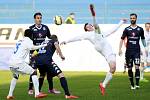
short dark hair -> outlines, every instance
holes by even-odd
[[[24,36],[27,37],[29,37],[32,41],[32,30],[30,29],[26,29],[24,32]]]
[[[38,12],[34,14],[34,19],[35,19],[37,15],[43,16],[42,15],[40,12]]]
[[[150,25],[150,23],[148,22],[146,23],[145,24],[145,25],[148,24]]]
[[[85,31],[89,31],[86,29],[86,26],[90,23],[85,23],[84,28]]]
[[[130,16],[135,16],[137,19],[137,14],[135,13],[131,13]]]
[[[68,15],[75,15],[75,13],[71,13]]]
[[[57,35],[51,35],[50,38],[51,39],[55,41],[58,41]]]

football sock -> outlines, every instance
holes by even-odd
[[[43,77],[39,77],[39,90],[40,92],[43,85],[44,79]]]
[[[53,88],[53,77],[49,76],[50,75],[47,75],[47,79],[49,86],[49,90],[52,90]]]
[[[128,71],[128,76],[132,87],[134,87],[133,74],[132,69],[131,69],[129,70]]]
[[[13,78],[11,81],[10,88],[8,96],[13,96],[13,92],[15,88],[17,80],[18,79]]]
[[[103,82],[103,87],[105,88],[108,83],[112,78],[112,73],[108,72],[106,75],[105,80]]]
[[[65,77],[61,77],[60,80],[61,85],[64,90],[65,94],[65,95],[70,96],[69,90],[68,87],[67,82]]]
[[[39,83],[37,75],[32,75],[32,79],[35,91],[35,96],[38,95],[39,95]]]
[[[33,88],[32,76],[30,74],[29,83],[29,90],[32,90]]]
[[[136,69],[135,75],[136,81],[136,85],[139,86],[140,73],[139,69]]]

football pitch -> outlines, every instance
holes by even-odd
[[[64,72],[66,77],[68,81],[69,88],[71,93],[80,97],[78,100],[150,100],[148,99],[150,96],[150,82],[147,83],[140,83],[140,89],[136,90],[130,90],[128,76],[127,78],[127,73],[123,74],[124,73],[116,73],[113,78],[113,79],[109,84],[109,85],[106,90],[106,95],[104,96],[101,95],[99,89],[98,85],[100,81],[101,81],[105,78],[105,74],[107,73],[101,72]],[[30,96],[27,94],[28,86],[28,80],[29,76],[26,75],[24,76],[21,75],[14,92],[15,99],[13,100],[35,100],[34,96]],[[9,86],[11,79],[11,72],[9,71],[0,71],[0,100],[5,100],[9,90]],[[44,100],[65,100],[64,95],[64,93],[60,85],[59,79],[56,76],[54,79],[54,87],[62,92],[61,94],[57,95],[52,94],[48,94],[48,97],[41,99]],[[42,89],[43,92],[47,93],[48,89],[48,86],[47,81],[46,79]],[[145,73],[145,78],[146,78],[150,81],[150,73]]]

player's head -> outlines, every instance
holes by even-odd
[[[42,14],[39,12],[38,12],[34,14],[34,18],[35,24],[40,25],[42,21]]]
[[[137,16],[137,14],[133,13],[131,13],[130,16],[130,20],[131,24],[136,24]]]
[[[86,23],[84,26],[84,30],[87,32],[94,31],[94,26],[92,24]]]
[[[71,13],[69,14],[72,19],[75,19],[75,13]]]
[[[50,38],[51,39],[55,41],[58,41],[57,35],[51,35]]]
[[[150,23],[145,23],[145,29],[146,31],[150,31]]]
[[[30,29],[26,29],[24,32],[24,37],[30,37],[28,38],[32,39],[32,30]]]

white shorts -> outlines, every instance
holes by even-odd
[[[101,46],[97,46],[94,48],[104,56],[108,63],[112,62],[116,62],[116,56],[112,49],[111,45],[106,41],[102,43]]]
[[[35,71],[32,67],[27,64],[28,63],[22,62],[24,63],[20,63],[12,64],[10,65],[10,69],[13,73],[18,74],[29,74],[29,75],[33,74],[34,70]]]

